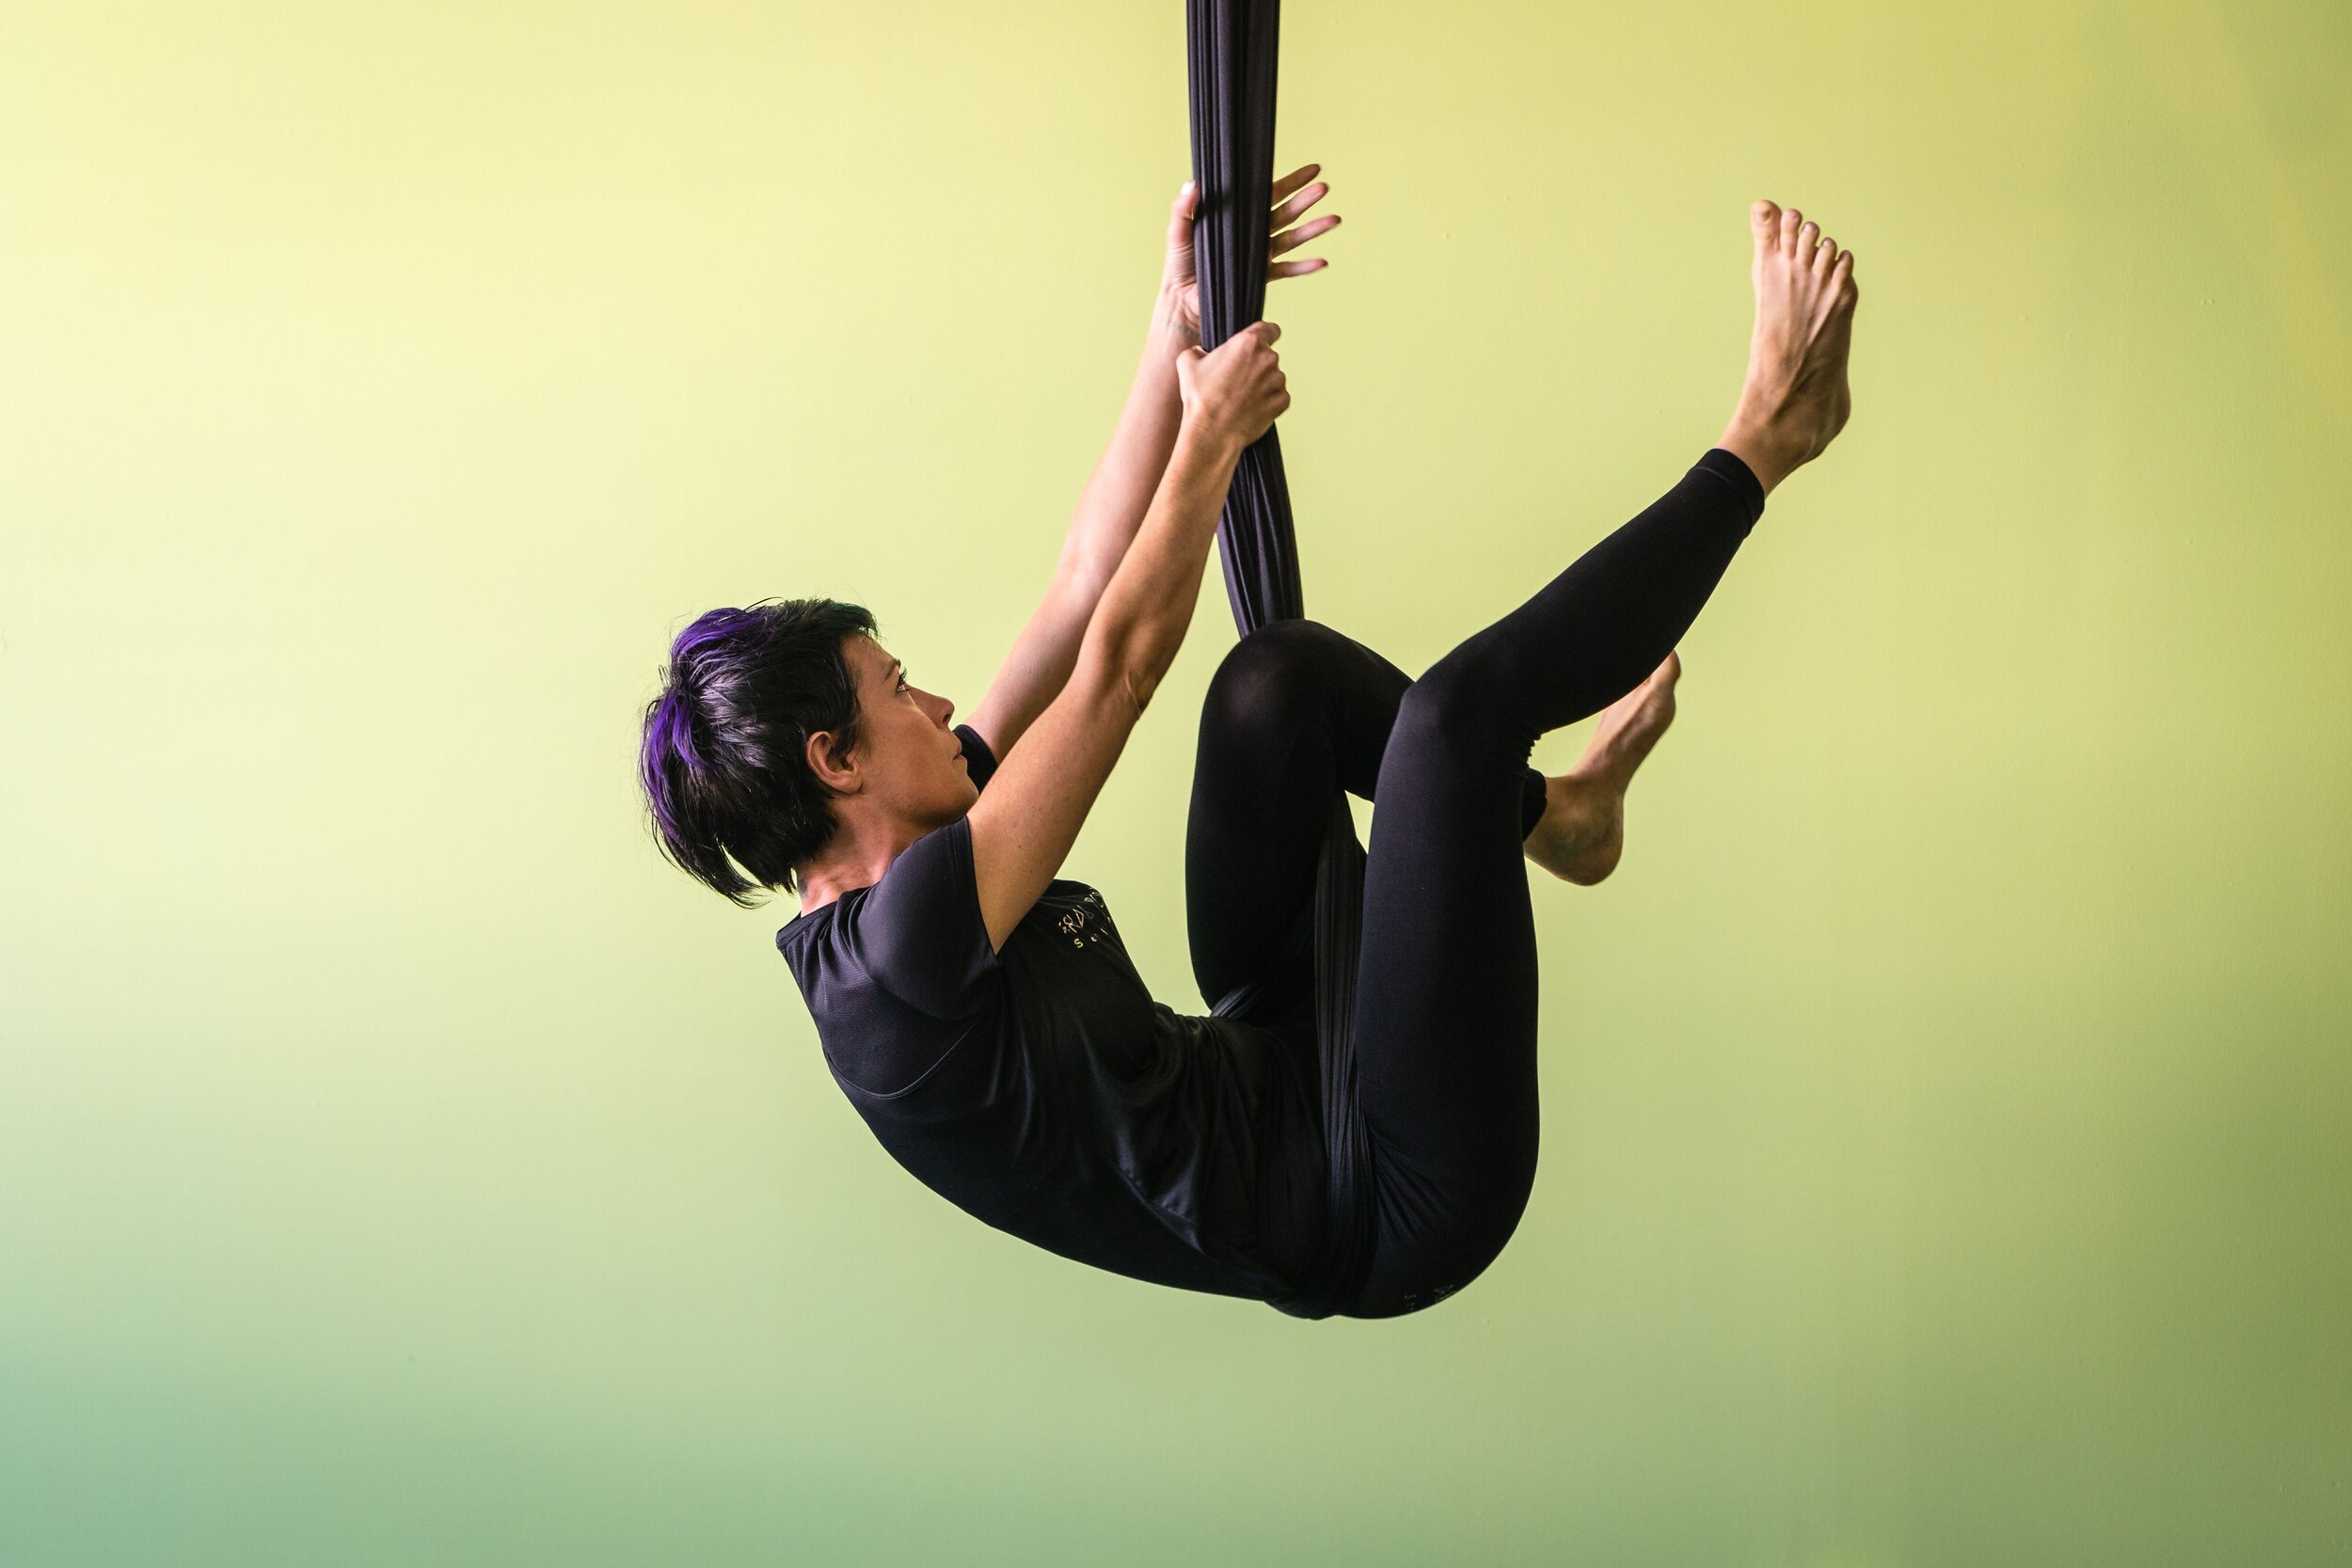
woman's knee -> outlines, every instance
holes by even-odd
[[[1227,653],[1212,679],[1204,704],[1203,726],[1222,729],[1285,730],[1301,721],[1326,700],[1338,680],[1341,661],[1354,643],[1341,633],[1320,623],[1294,618],[1272,623],[1240,639]]]
[[[1506,648],[1484,645],[1475,639],[1455,648],[1427,670],[1406,693],[1396,719],[1396,736],[1409,744],[1435,748],[1453,755],[1486,753],[1522,763],[1537,736],[1518,715],[1518,697],[1526,687],[1513,654]]]

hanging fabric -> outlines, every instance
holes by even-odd
[[[1198,193],[1194,243],[1202,348],[1210,350],[1263,317],[1268,259],[1279,26],[1279,0],[1186,0],[1191,141]],[[1283,1311],[1309,1318],[1328,1316],[1350,1299],[1360,1285],[1370,1232],[1362,1202],[1369,1148],[1358,1110],[1352,1037],[1365,859],[1344,794],[1335,792],[1318,866],[1313,927],[1320,1089],[1330,1176],[1327,1240],[1320,1262],[1295,1293],[1272,1303]],[[1230,603],[1243,636],[1275,621],[1305,616],[1295,530],[1278,434],[1271,427],[1239,460],[1220,521],[1219,549]]]

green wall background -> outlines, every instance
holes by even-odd
[[[1168,201],[1186,173],[1181,7],[106,4],[16,9],[0,62],[0,1560],[12,1564],[2293,1564],[2352,1561],[2352,540],[2351,11],[2335,5],[1291,6],[1284,55],[1283,164],[1322,160],[1338,186],[1328,275],[1277,287],[1311,609],[1418,671],[1660,492],[1722,427],[1747,341],[1747,201],[1795,202],[1860,253],[1855,417],[1831,459],[1786,487],[1689,640],[1680,720],[1636,787],[1625,868],[1603,888],[1542,887],[1546,1164],[1517,1243],[1470,1293],[1405,1322],[1314,1324],[1089,1273],[970,1223],[890,1164],[829,1083],[771,932],[657,861],[631,792],[632,729],[671,632],[709,605],[817,591],[873,603],[890,646],[968,709],[1035,598],[1140,347]],[[1232,632],[1213,579],[1189,648],[1070,863],[1107,892],[1163,999],[1191,1009],[1178,859],[1198,695]]]

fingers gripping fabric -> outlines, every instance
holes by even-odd
[[[1186,0],[1192,151],[1198,193],[1194,244],[1202,348],[1211,350],[1263,317],[1269,238],[1279,32],[1279,0]],[[1319,1069],[1330,1181],[1327,1242],[1320,1264],[1296,1293],[1272,1304],[1298,1317],[1327,1317],[1354,1295],[1363,1277],[1370,1251],[1369,1154],[1358,1107],[1352,1040],[1365,860],[1344,796],[1335,791],[1319,864],[1313,918]],[[1271,428],[1237,464],[1219,527],[1220,560],[1237,628],[1244,636],[1270,623],[1305,616],[1295,530],[1278,434]]]

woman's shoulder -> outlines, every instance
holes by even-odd
[[[996,769],[999,760],[990,743],[968,723],[953,727],[961,746],[967,768],[967,775],[976,787],[984,791],[986,784]]]
[[[845,891],[827,904],[803,911],[777,932],[776,942],[814,1003],[818,990],[869,982],[935,1018],[964,1018],[985,1003],[986,983],[999,967],[979,913],[973,875],[968,821],[960,817],[927,834],[895,856],[875,884]]]

